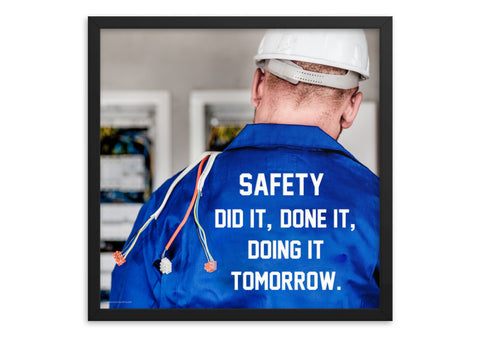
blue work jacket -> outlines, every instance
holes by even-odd
[[[192,213],[165,255],[172,262],[172,273],[162,274],[159,269],[159,263],[167,243],[186,213],[194,192],[198,166],[189,172],[175,188],[159,218],[152,221],[139,237],[125,264],[115,267],[112,276],[110,308],[378,308],[379,289],[374,274],[378,268],[379,250],[379,182],[377,176],[359,162],[335,140],[317,127],[290,125],[257,124],[246,126],[226,150],[219,154],[205,182],[198,206],[198,221],[204,229],[209,250],[218,267],[214,272],[205,272],[206,255]],[[131,237],[160,206],[175,176],[163,184],[140,210]]]

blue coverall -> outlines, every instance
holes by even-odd
[[[199,239],[192,214],[166,254],[172,263],[172,272],[164,275],[159,271],[158,264],[166,244],[184,216],[193,194],[197,172],[197,167],[186,175],[175,188],[163,212],[143,232],[123,265],[114,267],[110,303],[110,308],[378,308],[379,289],[374,277],[379,257],[379,180],[372,172],[360,163],[336,141],[317,127],[293,125],[256,124],[246,126],[225,151],[218,156],[206,180],[198,207],[198,218],[205,232],[209,249],[219,268],[210,274],[204,270],[205,254]],[[159,207],[175,175],[156,190],[139,212],[131,237]]]

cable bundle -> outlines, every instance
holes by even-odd
[[[171,263],[169,259],[165,257],[166,252],[169,248],[180,231],[186,222],[191,212],[192,208],[194,209],[194,219],[197,230],[197,234],[207,259],[204,269],[208,272],[214,272],[217,268],[217,263],[213,258],[208,248],[205,232],[198,219],[198,205],[201,195],[202,187],[209,172],[212,167],[218,152],[209,153],[201,161],[197,173],[195,188],[190,204],[183,219],[167,243],[161,257],[160,269],[163,273],[167,274],[171,272]],[[134,235],[125,246],[122,252],[116,251],[113,256],[118,266],[126,262],[126,258],[135,245],[140,235],[155,217],[156,220],[164,207],[171,193],[176,185],[196,164],[196,163],[186,168],[176,179],[172,184],[167,192],[163,202],[159,208],[144,224]],[[202,175],[202,169],[208,158],[209,160],[205,170]]]
[[[198,220],[198,203],[200,199],[201,194],[198,194],[195,205],[194,210],[194,217],[195,223],[197,227],[197,233],[199,237],[200,241],[206,257],[207,258],[207,262],[205,265],[204,269],[208,272],[212,272],[216,270],[217,266],[216,262],[211,255],[207,244],[205,232]]]

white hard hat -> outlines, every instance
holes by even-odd
[[[295,84],[300,82],[330,86],[335,88],[346,89],[358,86],[358,81],[369,78],[369,66],[368,47],[364,31],[360,29],[273,29],[267,31],[259,46],[257,54],[254,58],[257,65],[261,68],[266,68],[272,73]],[[299,66],[291,62],[293,60],[325,65],[348,70],[347,75],[334,75],[318,73],[304,70]]]

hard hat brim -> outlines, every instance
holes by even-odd
[[[349,65],[344,63],[340,64],[336,64],[335,62],[323,59],[316,59],[299,55],[271,53],[269,54],[257,54],[254,58],[255,63],[257,67],[261,67],[263,61],[272,59],[283,60],[288,60],[292,61],[294,60],[329,66],[355,72],[360,75],[360,80],[366,80],[370,77],[369,72],[358,68],[358,66]]]

